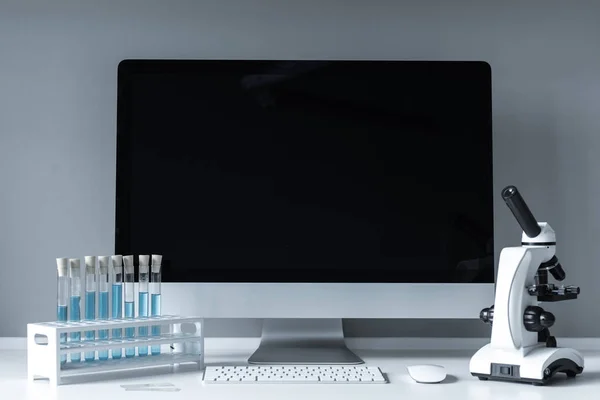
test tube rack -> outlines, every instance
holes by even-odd
[[[90,374],[165,366],[172,366],[189,363],[196,363],[199,369],[204,369],[204,347],[203,318],[164,315],[160,316],[129,319],[101,320],[93,320],[73,322],[57,322],[31,323],[27,325],[27,361],[28,377],[30,381],[37,379],[49,379],[50,385],[61,385],[61,378]],[[158,345],[170,345],[168,351],[162,350],[160,355],[135,356],[127,359],[124,354],[120,359],[115,359],[73,362],[67,362],[61,365],[60,358],[65,354],[128,348],[142,346],[156,346]],[[97,339],[98,331],[106,329],[110,332],[114,329],[136,328],[161,325],[161,335],[127,338]],[[80,342],[59,343],[61,334],[68,334],[74,332],[82,332],[82,338]],[[96,331],[96,340],[85,340],[83,331]]]

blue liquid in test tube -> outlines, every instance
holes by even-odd
[[[109,296],[108,291],[100,291],[99,294],[98,319],[104,320],[108,320],[109,300]],[[107,340],[109,337],[109,333],[108,329],[104,329],[98,331],[99,339],[103,340]],[[98,352],[98,356],[99,360],[108,360],[108,350],[103,350]]]
[[[68,307],[66,306],[58,305],[57,308],[57,321],[62,322],[66,322],[67,320],[67,313]],[[67,334],[65,333],[61,333],[60,336],[60,344],[62,345],[67,343]],[[67,355],[63,353],[60,357],[60,361],[61,365],[65,364],[67,360]]]
[[[158,255],[152,254],[152,262],[150,278],[151,310],[151,316],[155,317],[161,315],[161,271],[162,255]],[[161,336],[161,325],[152,325],[151,332],[152,336]],[[151,348],[151,352],[152,356],[161,354],[161,345],[153,345]]]
[[[139,317],[149,317],[148,310],[148,291],[144,292],[139,292]],[[148,356],[148,346],[138,346],[138,356]],[[148,326],[143,326],[139,328],[138,335],[141,337],[148,337]]]
[[[109,276],[108,272],[109,270],[110,256],[99,256],[99,263],[98,286],[98,311],[97,320],[108,320],[109,316]],[[103,341],[109,339],[109,333],[108,329],[103,329],[98,331],[98,338]],[[98,351],[98,359],[103,361],[108,359],[108,350]]]
[[[69,260],[69,271],[71,287],[70,310],[69,321],[78,322],[81,320],[81,288],[80,265],[80,259],[73,258]],[[72,332],[70,335],[70,339],[71,343],[76,343],[81,341],[81,332]],[[81,362],[81,352],[71,352],[70,355],[71,362]]]
[[[111,257],[112,263],[111,277],[112,287],[112,302],[111,309],[112,307],[111,319],[122,319],[123,297],[122,299],[123,277],[123,257],[120,255],[115,255]],[[112,357],[114,359],[120,359],[122,356],[122,348],[111,349]],[[122,329],[112,329],[112,338],[116,340],[121,340],[122,336]]]
[[[139,255],[139,271],[138,280],[139,284],[138,307],[138,317],[143,318],[149,316],[148,308],[149,272],[149,255]],[[138,337],[148,337],[148,326],[140,326],[138,330]],[[138,356],[148,356],[148,345],[142,345],[138,347]]]
[[[70,301],[70,316],[69,320],[74,322],[81,320],[81,312],[80,308],[81,302],[81,296],[71,296]],[[70,335],[70,341],[73,343],[80,342],[81,338],[81,332],[72,332]],[[77,362],[81,361],[81,354],[77,352],[71,352],[70,357],[72,362]]]
[[[65,258],[56,258],[57,266],[57,322],[67,322],[68,314],[68,305],[70,294],[69,259]],[[67,344],[67,333],[61,333],[59,339],[61,347]],[[60,360],[61,368],[67,361],[67,354],[60,354]]]
[[[124,268],[124,286],[125,308],[125,319],[135,319],[135,308],[134,285],[134,270],[133,255],[123,256]],[[135,327],[125,328],[125,337],[132,340],[135,336]],[[130,358],[135,356],[135,347],[127,347],[125,350],[125,357]]]
[[[151,294],[151,310],[152,316],[161,316],[161,293],[157,294]],[[158,324],[152,327],[152,336],[161,336],[161,328]],[[157,355],[161,353],[161,349],[160,346],[151,346],[151,355]]]
[[[122,283],[114,284],[113,282],[112,289],[112,319],[122,319]],[[122,339],[122,329],[112,329],[112,337],[115,339]],[[112,349],[112,359],[120,359],[122,355],[122,349]]]
[[[96,273],[96,256],[85,256],[85,285],[86,283],[85,292],[85,321],[93,321],[96,317],[96,294],[97,290]],[[85,331],[85,341],[95,341],[96,337],[96,330]],[[85,351],[84,356],[86,362],[94,361],[96,357],[96,351]]]
[[[125,319],[129,318],[133,319],[135,316],[135,303],[125,301]],[[125,328],[125,338],[135,338],[135,328]],[[126,348],[126,357],[135,357],[135,347]]]
[[[92,292],[86,291],[85,314],[85,320],[95,320],[95,305],[96,291]],[[91,341],[95,341],[95,330],[85,331],[85,336],[86,340]],[[95,361],[95,351],[89,351],[84,354],[86,361]]]

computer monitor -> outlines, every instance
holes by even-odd
[[[494,282],[491,70],[486,62],[469,61],[234,60],[124,60],[118,67],[116,214],[116,254],[163,254],[163,312],[198,315],[208,318],[264,318],[262,344],[249,360],[254,363],[358,363],[362,361],[344,346],[341,318],[477,318],[481,307],[492,303]]]

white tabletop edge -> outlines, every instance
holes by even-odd
[[[425,338],[403,337],[353,337],[345,339],[348,347],[352,349],[383,350],[476,350],[489,342],[489,338]],[[205,339],[206,345],[216,350],[236,348],[249,348],[258,347],[261,338],[256,337],[209,337]],[[561,338],[557,338],[561,347],[570,347],[581,350],[600,351],[600,338]],[[0,337],[0,350],[26,350],[27,346],[26,337]]]

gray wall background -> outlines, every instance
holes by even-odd
[[[365,1],[163,0],[82,1],[0,0],[0,322],[0,336],[25,336],[25,323],[53,319],[55,311],[55,256],[112,253],[114,220],[116,66],[123,58],[254,58],[443,59],[487,60],[492,66],[494,90],[495,191],[511,183],[521,188],[539,220],[548,220],[558,233],[558,252],[571,282],[582,286],[581,300],[551,305],[558,319],[554,333],[563,336],[599,336],[600,291],[595,288],[600,276],[600,183],[600,3],[592,0],[551,1],[375,0]],[[344,325],[349,336],[487,336],[490,330],[477,320],[375,320],[347,320]],[[259,336],[259,320],[209,320],[208,336]],[[497,249],[518,243],[520,231],[506,207],[497,201],[496,222]]]

